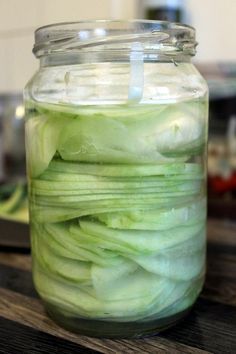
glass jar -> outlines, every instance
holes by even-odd
[[[194,29],[188,26],[166,22],[136,21],[97,21],[59,24],[43,27],[36,31],[34,53],[40,60],[40,69],[27,85],[25,92],[27,165],[28,171],[34,284],[49,315],[63,327],[83,334],[100,337],[137,337],[158,332],[174,324],[190,310],[201,290],[204,281],[205,261],[206,188],[205,184],[208,101],[208,90],[205,82],[191,62],[196,46]]]

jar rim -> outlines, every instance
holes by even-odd
[[[195,40],[195,29],[190,25],[175,22],[165,21],[143,20],[134,19],[132,20],[86,20],[74,22],[64,22],[46,25],[38,28],[35,32],[35,42],[33,52],[37,58],[47,55],[58,53],[64,53],[70,51],[91,51],[98,50],[98,45],[100,50],[123,50],[131,49],[131,44],[139,42],[143,44],[144,51],[156,51],[158,50],[174,52],[181,52],[188,55],[195,55],[195,49],[197,44]]]

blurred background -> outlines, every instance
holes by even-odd
[[[51,23],[66,21],[75,21],[87,19],[128,19],[143,18],[161,20],[168,20],[186,23],[195,27],[197,31],[198,51],[194,62],[208,82],[210,89],[210,118],[208,172],[209,206],[209,216],[236,220],[236,47],[234,37],[236,29],[236,0],[116,0],[0,0],[0,64],[1,68],[0,83],[0,213],[1,216],[1,200],[6,200],[6,196],[13,199],[12,206],[21,197],[25,209],[25,188],[24,131],[23,127],[24,109],[22,103],[22,90],[26,83],[37,69],[38,63],[31,52],[34,41],[34,31],[37,27]],[[17,211],[21,218],[27,214]],[[11,182],[11,188],[6,188],[6,183]]]

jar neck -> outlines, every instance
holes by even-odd
[[[168,63],[190,63],[192,56],[183,52],[155,52],[127,51],[84,51],[82,52],[75,52],[52,54],[47,55],[40,58],[40,67],[45,67],[67,65],[85,64],[94,63],[110,62],[119,63],[127,63],[131,61],[131,60],[142,61],[146,63],[156,63],[161,62]]]
[[[72,57],[75,62],[75,56],[97,58],[100,62],[102,56],[107,62],[107,58],[113,57],[113,60],[124,60],[119,58],[127,57],[138,47],[144,53],[145,59],[150,61],[157,60],[169,60],[181,57],[181,60],[187,60],[186,57],[195,55],[195,49],[197,44],[195,38],[195,30],[191,26],[163,21],[134,20],[128,21],[97,20],[99,21],[86,21],[70,23],[64,23],[51,25],[40,28],[35,32],[35,43],[33,51],[37,58],[46,57],[50,56],[50,60],[46,59],[41,62],[53,62],[51,55],[55,55],[55,60],[64,62],[63,57],[68,56]],[[61,57],[56,56],[61,53]]]

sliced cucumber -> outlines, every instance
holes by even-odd
[[[198,175],[202,176],[203,173],[202,168],[199,164],[193,163],[170,163],[142,164],[103,164],[76,163],[70,162],[65,162],[61,160],[57,159],[51,162],[49,166],[49,171],[54,171],[66,173],[85,174],[101,176],[135,177],[140,176],[151,176],[162,175],[166,176],[171,175],[193,175],[195,179]]]
[[[149,210],[124,212],[108,213],[97,214],[92,216],[94,218],[106,224],[108,227],[122,229],[150,230],[163,230],[173,228],[180,225],[188,225],[196,223],[199,221],[204,221],[206,217],[206,200],[207,199],[203,198],[193,203],[189,204],[183,205],[185,206],[168,208],[163,210]]]
[[[109,228],[99,223],[88,221],[80,220],[79,224],[82,230],[85,234],[90,235],[97,239],[100,243],[102,248],[103,242],[109,242],[114,249],[116,245],[125,247],[128,252],[137,252],[143,254],[154,254],[159,251],[175,245],[182,242],[186,241],[201,231],[204,225],[204,221],[191,226],[182,226],[167,230],[159,231],[151,231],[129,230],[118,230]],[[73,232],[76,232],[76,227],[73,227]]]

